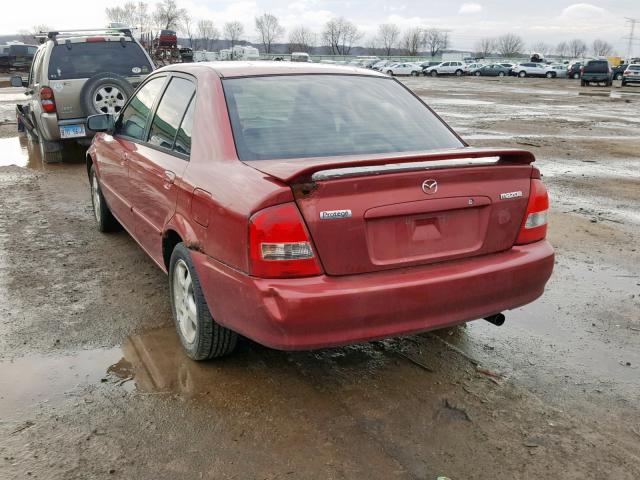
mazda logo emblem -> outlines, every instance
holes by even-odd
[[[425,194],[431,195],[436,193],[438,189],[438,184],[436,180],[432,179],[427,179],[429,180],[425,180],[422,184],[422,189]]]

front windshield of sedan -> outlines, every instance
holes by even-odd
[[[409,152],[463,147],[462,142],[423,104],[395,80],[381,77],[346,75],[307,74],[233,78],[222,80],[238,156],[242,160],[278,159]]]

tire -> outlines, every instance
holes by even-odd
[[[105,72],[97,74],[87,80],[80,93],[80,101],[83,109],[87,116],[91,115],[108,113],[113,114],[118,114],[122,109],[134,90],[133,86],[122,76],[112,73]]]
[[[220,357],[230,354],[236,347],[238,335],[234,332],[216,323],[212,317],[201,288],[198,277],[191,258],[190,252],[183,243],[178,243],[172,253],[169,268],[169,279],[171,306],[177,333],[188,357],[194,360],[199,361]]]
[[[462,76],[464,72],[461,70],[456,70],[455,73],[456,76]]]
[[[522,78],[526,77],[527,75],[528,74],[524,71],[520,71],[518,74],[519,77]]]
[[[580,74],[578,73],[574,73],[572,78],[575,79],[580,79]]]
[[[388,70],[387,73],[388,75],[393,76],[394,76],[394,74],[392,70]]]
[[[90,169],[89,176],[91,194],[91,198],[94,215],[99,231],[104,233],[117,231],[122,228],[111,212],[101,191],[98,178],[95,171],[95,167],[92,165]]]
[[[476,77],[480,77],[481,75],[482,74],[478,71],[474,72],[474,74]]]
[[[436,77],[438,76],[438,72],[436,70],[432,70],[430,73],[430,74],[432,77]]]
[[[587,82],[586,82],[583,80],[581,80],[581,85],[582,87],[586,87],[587,86]]]
[[[500,77],[504,77],[505,75],[505,73],[503,72],[499,72],[498,76]]]
[[[554,76],[555,75],[551,72],[547,72],[545,76],[547,77],[545,78],[553,78]]]
[[[623,80],[621,84],[622,88],[623,87],[627,85],[625,81]]]
[[[411,73],[411,77],[412,76],[416,77],[419,76],[419,72],[415,71],[412,71]]]
[[[623,75],[622,73],[618,73],[617,75],[616,73],[615,80],[621,80],[623,79]]]

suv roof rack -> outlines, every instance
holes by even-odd
[[[62,30],[50,31],[42,31],[35,37],[45,37],[55,41],[58,36],[71,36],[85,33],[98,34],[118,34],[133,38],[132,32],[130,27],[119,27],[117,28],[105,28],[83,29]]]

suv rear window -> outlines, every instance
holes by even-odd
[[[123,76],[130,76],[150,73],[153,69],[142,49],[137,43],[130,41],[124,42],[107,41],[103,42],[95,42],[60,44],[53,47],[49,61],[48,79],[53,80],[89,78],[99,73],[110,72]]]
[[[417,151],[463,147],[461,141],[425,106],[395,80],[388,78],[362,76],[313,74],[309,75],[288,75],[223,79],[223,85],[238,155],[241,160],[299,158]]]
[[[590,61],[584,67],[586,72],[599,73],[603,73],[608,71],[608,62],[606,61]]]

